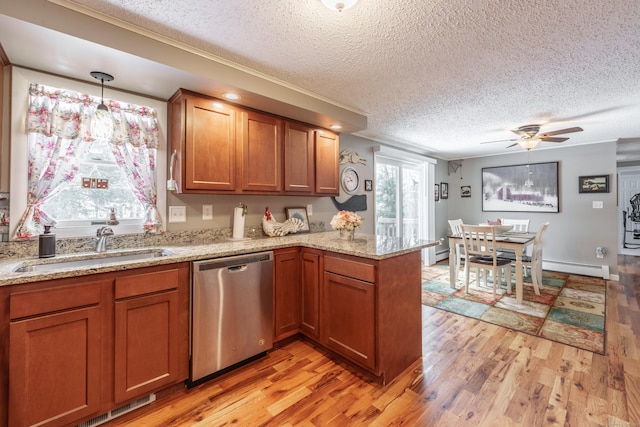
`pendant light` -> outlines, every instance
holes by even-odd
[[[357,0],[320,0],[324,5],[330,9],[335,11],[342,12],[342,11],[350,8],[357,3]]]
[[[108,108],[104,103],[104,82],[114,80],[114,77],[106,73],[98,71],[91,71],[91,76],[101,81],[101,86],[102,90],[101,97],[101,102],[98,106],[91,120],[91,126],[90,126],[92,138],[109,140],[112,138],[114,131],[114,120]]]

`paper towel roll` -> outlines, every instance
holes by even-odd
[[[233,233],[232,237],[235,239],[240,239],[244,237],[244,228],[245,220],[244,211],[243,207],[235,207],[234,210],[233,229]]]

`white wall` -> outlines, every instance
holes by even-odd
[[[468,223],[482,223],[499,217],[520,218],[531,218],[531,229],[536,230],[540,224],[549,221],[550,225],[546,233],[543,260],[566,264],[569,270],[574,266],[588,265],[607,266],[612,274],[617,274],[617,220],[616,149],[615,142],[559,148],[548,150],[540,149],[530,151],[530,163],[537,163],[559,161],[559,173],[560,213],[504,212],[482,212],[481,171],[483,167],[514,165],[528,163],[526,151],[517,150],[509,154],[464,160],[462,169],[449,177],[449,198],[447,202],[447,214],[449,218],[461,218]],[[582,194],[578,192],[578,176],[609,174],[610,193]],[[471,185],[472,198],[460,198],[460,185]],[[603,259],[596,258],[595,249],[598,245],[604,247],[607,252]],[[603,201],[603,209],[592,209],[592,201]]]

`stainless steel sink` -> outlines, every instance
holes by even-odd
[[[48,272],[71,268],[93,266],[100,266],[104,264],[108,264],[131,261],[141,260],[172,255],[172,252],[166,249],[150,249],[152,250],[133,251],[111,252],[97,254],[79,255],[72,258],[67,257],[63,258],[55,258],[43,260],[26,261],[21,263],[14,268],[12,272]]]

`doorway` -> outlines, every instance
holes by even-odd
[[[435,160],[425,157],[386,148],[378,148],[375,154],[375,234],[379,235],[402,238],[405,242],[413,242],[420,240],[428,240],[434,233],[435,226],[434,213],[435,209],[433,198],[428,196],[426,188],[433,188],[428,184],[434,180],[435,168]],[[435,250],[429,248],[423,252],[423,263],[429,265],[435,262]]]
[[[632,221],[629,217],[634,211],[632,200],[634,196],[640,194],[640,167],[633,168],[618,168],[618,183],[617,187],[618,191],[618,254],[640,256],[640,222],[636,221]],[[626,211],[626,222],[624,216]]]

